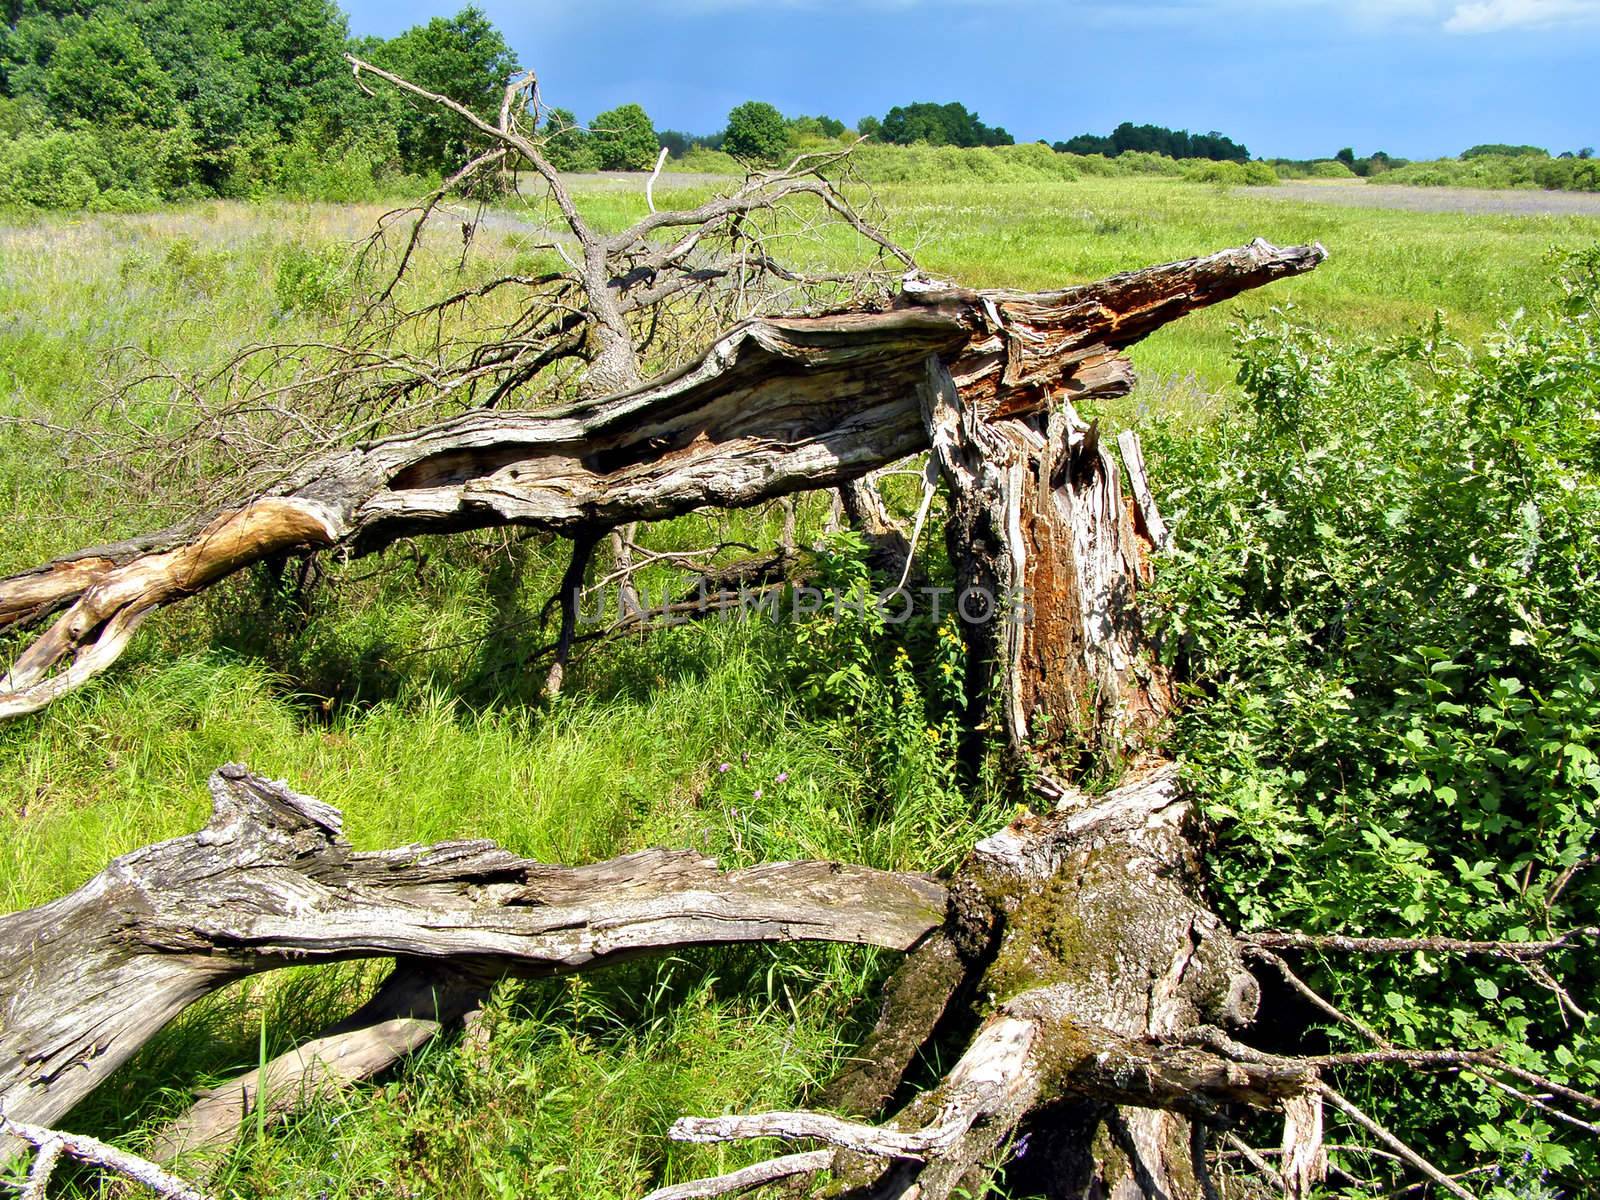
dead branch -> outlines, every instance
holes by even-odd
[[[635,955],[697,945],[804,940],[855,942],[905,950],[944,921],[945,888],[925,878],[822,863],[777,864],[726,873],[698,854],[649,851],[586,867],[553,867],[517,858],[488,842],[454,842],[362,854],[343,841],[338,811],[234,766],[212,777],[213,816],[201,832],[125,855],[78,891],[40,908],[0,917],[0,1105],[19,1120],[47,1123],[63,1114],[187,1005],[235,979],[280,966],[373,957],[490,962],[494,973],[553,974],[582,970]]]
[[[404,537],[502,525],[528,525],[560,532],[668,517],[704,505],[739,506],[843,483],[929,446],[932,427],[947,477],[961,479],[960,457],[995,444],[996,421],[1042,412],[1068,395],[1121,395],[1131,384],[1131,369],[1119,352],[1183,313],[1315,266],[1324,256],[1317,246],[1282,250],[1259,243],[1055,293],[968,292],[942,285],[908,283],[904,302],[890,312],[754,321],[725,334],[697,364],[634,391],[537,414],[475,413],[314,459],[269,493],[207,519],[108,547],[91,548],[0,582],[0,620],[13,622],[68,608],[0,680],[0,720],[37,711],[109,667],[153,610],[186,597],[265,557],[301,549],[338,547],[359,555]],[[938,402],[969,444],[957,453],[949,424],[924,425],[924,397],[953,394],[959,388],[962,403]],[[1098,478],[1109,479],[1116,468],[1102,456]],[[1108,559],[1099,568],[1108,587],[1115,571]],[[1048,593],[1049,579],[1020,580]],[[1094,503],[1078,510],[1090,521]]]
[[[1524,941],[1476,941],[1445,937],[1353,937],[1338,935],[1314,935],[1292,931],[1263,931],[1247,935],[1244,941],[1271,950],[1288,949],[1364,954],[1388,954],[1418,952],[1458,955],[1484,955],[1521,961],[1542,956],[1575,944],[1600,938],[1600,927],[1580,927],[1547,939]]]
[[[23,1193],[23,1200],[43,1200],[50,1177],[62,1157],[67,1157],[143,1185],[165,1200],[207,1200],[205,1194],[151,1162],[90,1137],[56,1130],[16,1119],[0,1110],[0,1149],[10,1142],[25,1143],[34,1147],[38,1152]]]

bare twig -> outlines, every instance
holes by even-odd
[[[187,1182],[149,1161],[85,1135],[64,1132],[15,1120],[0,1112],[0,1133],[28,1143],[40,1151],[24,1195],[41,1194],[59,1158],[64,1155],[82,1163],[108,1171],[143,1185],[167,1200],[207,1200],[206,1196]]]
[[[1327,1100],[1358,1125],[1380,1141],[1386,1147],[1413,1168],[1430,1180],[1461,1200],[1477,1200],[1473,1195],[1434,1165],[1324,1082],[1320,1087],[1323,1095]]]

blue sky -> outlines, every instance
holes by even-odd
[[[538,71],[545,102],[573,109],[582,121],[627,100],[643,104],[658,126],[706,133],[720,128],[730,107],[749,98],[767,100],[789,114],[825,112],[847,122],[914,100],[959,100],[1022,140],[1104,132],[1123,120],[1225,132],[1263,156],[1326,157],[1343,146],[1413,158],[1453,154],[1477,142],[1530,142],[1556,151],[1600,144],[1600,0],[1055,0],[478,0],[523,59]],[[354,32],[386,35],[460,7],[462,0],[344,0]]]

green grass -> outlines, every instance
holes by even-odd
[[[818,856],[935,870],[1005,818],[993,799],[957,804],[868,748],[872,737],[840,712],[806,700],[797,684],[792,630],[728,625],[673,632],[591,655],[553,710],[536,701],[541,672],[520,660],[547,636],[536,618],[565,563],[560,545],[479,535],[420,545],[338,569],[297,608],[284,606],[282,585],[259,571],[151,622],[128,659],[102,681],[41,715],[0,729],[0,898],[8,909],[38,904],[80,885],[119,852],[195,829],[205,819],[204,777],[221,762],[241,761],[345,809],[350,836],[361,848],[461,836],[491,836],[521,854],[574,863],[650,845],[690,846],[735,862]],[[394,1076],[241,1144],[218,1189],[241,1195],[636,1196],[663,1181],[730,1167],[763,1151],[670,1148],[663,1133],[674,1116],[794,1103],[850,1050],[890,956],[838,949],[703,953],[615,970],[583,981],[504,986],[497,992],[487,1052],[440,1042]],[[1231,389],[1230,321],[1284,303],[1338,335],[1385,336],[1420,328],[1440,310],[1462,334],[1476,334],[1543,296],[1546,250],[1595,241],[1600,221],[1431,215],[1284,203],[1168,179],[1085,179],[1075,183],[884,185],[879,192],[898,233],[930,271],[975,285],[1048,288],[1264,237],[1279,243],[1322,240],[1332,257],[1318,273],[1183,321],[1134,353],[1148,387],[1132,399],[1177,421],[1203,418]],[[293,303],[318,255],[361,235],[377,208],[212,203],[148,216],[50,217],[0,233],[0,413],[65,426],[99,399],[122,346],[179,366],[200,366],[253,339],[308,336],[328,315]],[[196,1088],[255,1063],[263,1020],[274,1052],[345,1012],[373,986],[375,970],[349,967],[254,979],[190,1011],[70,1122],[136,1146]],[[128,503],[93,474],[68,474],[57,429],[15,424],[0,429],[0,481],[14,514],[0,542],[0,572],[149,524],[174,502]],[[646,534],[663,549],[732,538],[771,546],[776,517],[751,513],[681,519]],[[643,195],[608,189],[584,199],[598,223],[616,227],[644,210]],[[494,261],[515,262],[522,239],[505,232],[487,246]],[[803,506],[802,536],[818,535],[821,503]],[[429,268],[443,279],[453,249],[444,238]]]

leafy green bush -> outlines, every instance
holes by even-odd
[[[327,313],[334,311],[349,295],[348,283],[344,276],[345,254],[338,246],[330,245],[312,248],[298,242],[285,245],[279,256],[274,275],[273,292],[280,308],[286,312],[305,311]]]
[[[8,143],[0,143],[0,203],[23,207],[53,209],[85,208],[99,191],[95,178],[85,165],[91,141],[87,136],[62,132],[52,132],[37,136],[24,136]]]
[[[1209,183],[1224,187],[1257,186],[1269,186],[1279,182],[1277,173],[1266,163],[1254,161],[1243,163],[1228,161],[1207,161],[1201,160],[1187,166],[1183,177],[1191,182]]]
[[[1311,164],[1308,173],[1309,177],[1321,179],[1351,179],[1356,178],[1355,174],[1345,163],[1335,160],[1323,160]]]
[[[1600,191],[1600,159],[1558,158],[1533,165],[1533,176],[1539,186],[1549,189],[1584,191]]]
[[[1449,159],[1415,163],[1394,169],[1383,176],[1383,182],[1416,186],[1452,186],[1496,189],[1534,187],[1558,190],[1600,191],[1600,161],[1566,157],[1553,159],[1540,155],[1509,156],[1484,154],[1466,160]]]
[[[815,584],[828,599],[814,615],[780,626],[789,684],[817,718],[838,720],[859,752],[868,777],[883,793],[887,805],[903,813],[894,837],[908,844],[947,846],[946,831],[971,812],[972,802],[959,780],[957,765],[964,704],[964,645],[953,613],[936,622],[930,612],[915,613],[902,621],[909,609],[897,601],[882,605],[866,562],[867,547],[858,533],[846,531],[831,535],[820,549]]]
[[[124,213],[148,211],[158,208],[162,202],[160,197],[150,193],[136,191],[124,188],[113,188],[98,193],[90,200],[87,206],[90,212],[105,213]]]
[[[1287,321],[1246,325],[1238,341],[1245,404],[1195,439],[1153,434],[1178,544],[1160,571],[1167,654],[1182,663],[1199,700],[1179,730],[1190,778],[1215,836],[1215,894],[1235,924],[1351,934],[1526,940],[1600,923],[1600,883],[1592,857],[1600,826],[1600,485],[1600,246],[1564,271],[1560,303],[1546,317],[1510,323],[1475,352],[1452,342],[1441,325],[1392,346],[1342,349]],[[1600,1081],[1600,1029],[1513,961],[1415,953],[1362,959],[1309,956],[1305,965],[1324,994],[1404,1048],[1499,1047],[1514,1064],[1592,1092]],[[1552,1171],[1567,1181],[1600,1176],[1600,1146],[1466,1073],[1449,1084],[1403,1072],[1365,1079],[1363,1097],[1393,1126],[1455,1167],[1499,1161],[1506,1172],[1496,1196],[1509,1197],[1518,1172]],[[1579,1010],[1600,1013],[1600,986],[1583,943],[1539,960]],[[1367,1048],[1339,1025],[1326,1032],[1335,1049]]]

